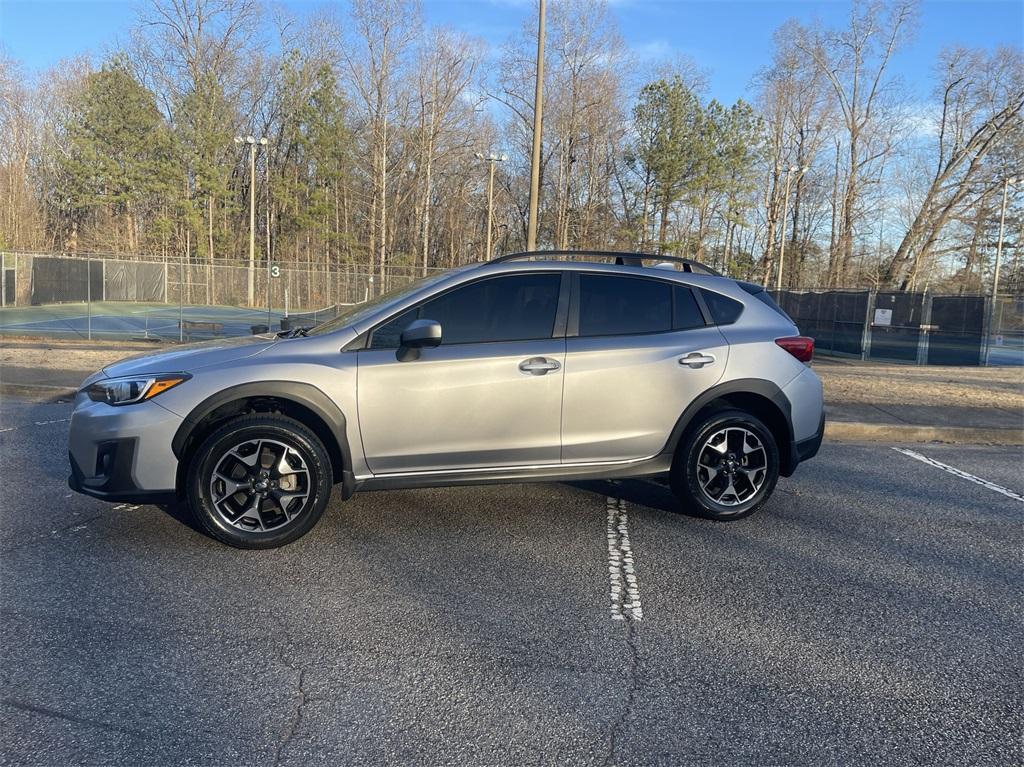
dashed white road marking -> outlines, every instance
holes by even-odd
[[[627,507],[624,500],[607,497],[607,530],[610,583],[610,615],[613,620],[642,620],[643,614],[631,543],[629,537]]]
[[[68,422],[72,419],[68,418],[56,419],[39,421],[35,421],[31,423],[20,426],[15,426],[0,428],[0,433],[5,433],[26,428],[29,426],[42,426]]]
[[[980,485],[1018,501],[1024,502],[1024,496],[997,484],[991,482],[908,449],[897,447],[891,448],[900,453],[945,471],[953,475]]]
[[[122,503],[112,507],[113,510],[134,511],[142,507],[139,505],[126,503]]]

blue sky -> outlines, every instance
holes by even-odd
[[[750,78],[769,60],[772,32],[791,16],[808,22],[817,17],[827,23],[841,23],[850,8],[845,0],[824,2],[811,0],[613,0],[612,6],[627,44],[642,58],[687,54],[709,73],[710,95],[727,102],[749,95]],[[68,57],[88,52],[101,56],[123,37],[135,18],[135,0],[0,0],[0,44],[6,54],[20,61],[31,71],[48,68]],[[933,62],[944,45],[959,44],[988,48],[1001,44],[1024,45],[1024,3],[1019,0],[933,0],[924,3],[915,41],[894,61],[894,70],[902,76],[911,93],[925,98],[930,88]],[[430,24],[449,25],[498,45],[533,15],[533,0],[422,0],[425,20]],[[282,4],[300,13],[334,3],[288,0]]]

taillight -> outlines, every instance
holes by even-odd
[[[809,337],[800,336],[777,338],[774,342],[801,362],[809,362],[813,359],[814,347],[814,339]]]

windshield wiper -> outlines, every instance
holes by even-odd
[[[285,331],[280,331],[276,336],[282,338],[306,337],[313,326],[309,326],[307,327],[298,327]]]

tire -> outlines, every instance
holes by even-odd
[[[685,510],[692,510],[707,518],[722,521],[736,520],[750,515],[763,505],[771,495],[779,478],[780,458],[777,443],[771,432],[758,418],[742,410],[731,409],[712,412],[700,418],[687,432],[678,448],[671,475],[672,491]]]
[[[317,522],[326,508],[332,488],[332,467],[328,453],[319,438],[300,421],[278,414],[255,414],[234,418],[218,428],[203,441],[193,456],[186,475],[186,488],[189,505],[199,525],[214,539],[234,547],[248,549],[268,549],[286,545],[305,535]]]

